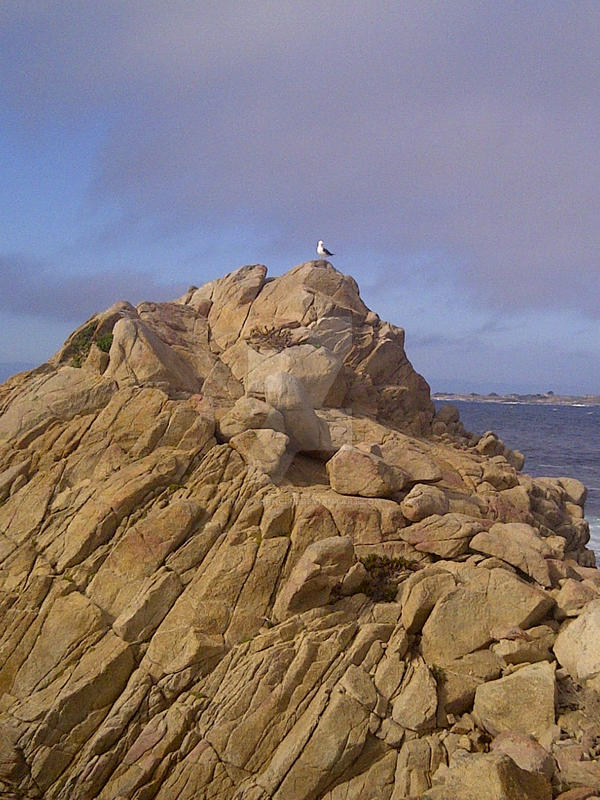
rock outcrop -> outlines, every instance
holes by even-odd
[[[17,800],[266,800],[541,799],[600,794],[600,612],[600,582],[583,513],[586,489],[573,478],[532,478],[522,473],[523,457],[489,432],[479,439],[466,432],[452,406],[435,413],[427,385],[405,356],[403,330],[381,320],[362,303],[355,281],[317,260],[271,280],[262,265],[244,267],[168,303],[118,303],[83,324],[49,362],[0,386],[0,797]]]

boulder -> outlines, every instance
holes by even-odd
[[[319,419],[315,413],[311,400],[302,383],[292,375],[282,372],[277,372],[265,376],[264,391],[266,402],[279,411],[283,418],[286,432],[290,439],[291,446],[295,451],[306,452],[331,452],[331,446],[328,428],[325,422]]]
[[[573,739],[556,741],[553,747],[553,755],[556,761],[558,783],[564,788],[568,786],[580,788],[580,790],[594,788],[593,798],[600,794],[600,762],[594,756],[594,750],[591,751],[580,742]],[[594,741],[593,735],[588,741]],[[587,730],[583,737],[586,738]],[[597,727],[595,732],[597,737]],[[578,730],[577,735],[581,735]]]
[[[500,640],[491,646],[492,652],[505,664],[535,663],[541,661],[553,661],[553,656],[551,650],[556,637],[554,630],[546,624],[531,628],[521,636],[510,638],[504,638],[500,635]]]
[[[270,376],[281,373],[291,376],[301,383],[312,407],[317,408],[323,405],[342,367],[340,359],[325,347],[317,347],[308,343],[285,348],[280,352],[267,353],[255,366],[251,365],[243,380],[247,394],[261,396],[267,394],[267,383]]]
[[[399,537],[399,530],[404,527],[405,521],[398,504],[392,500],[381,498],[365,498],[357,496],[341,495],[331,490],[320,496],[321,501],[329,510],[334,520],[336,526],[342,535],[350,535],[355,545],[368,544],[374,544],[391,541],[396,541]]]
[[[493,431],[488,431],[481,435],[475,447],[478,452],[484,455],[492,457],[498,455],[502,455],[504,451],[504,444]]]
[[[451,662],[442,667],[434,667],[438,688],[438,693],[440,709],[447,714],[459,715],[471,709],[477,687],[500,676],[502,668],[500,660],[495,654],[486,649],[473,652]]]
[[[392,436],[386,438],[381,445],[381,453],[386,462],[401,469],[408,475],[411,482],[416,483],[429,483],[439,481],[442,477],[442,471],[424,447],[422,443],[415,439],[396,433]]]
[[[474,717],[493,737],[504,731],[515,731],[532,736],[549,747],[552,739],[555,719],[555,698],[556,692],[555,665],[547,662],[524,666],[513,673],[493,681],[482,684],[476,688],[473,712]]]
[[[140,385],[155,386],[167,392],[185,391],[195,393],[199,391],[201,382],[188,361],[173,348],[167,344],[146,324],[139,319],[121,318],[114,326],[110,362],[104,373],[104,377],[115,380],[120,387]]]
[[[352,408],[345,409],[333,408],[316,409],[317,415],[327,424],[330,434],[333,450],[337,451],[345,444],[358,445],[365,442],[378,443],[385,437],[388,429],[374,419],[364,416],[357,416]]]
[[[327,463],[327,471],[332,489],[340,494],[367,497],[392,497],[406,485],[407,477],[399,468],[388,465],[381,456],[374,452],[370,452],[351,445],[344,445]]]
[[[578,616],[587,604],[592,601],[599,598],[600,593],[600,589],[595,586],[576,580],[569,578],[565,578],[561,583],[560,589],[555,595],[556,608],[554,614],[557,620],[564,620],[565,618]]]
[[[483,466],[482,477],[482,481],[492,486],[495,490],[500,491],[507,490],[518,485],[517,475],[515,469],[509,464],[503,456],[496,456],[485,462]]]
[[[282,276],[267,283],[253,304],[244,327],[244,334],[264,325],[280,326],[293,320],[312,327],[324,318],[340,318],[358,323],[368,315],[368,310],[360,298],[358,286],[351,276],[341,274],[328,262],[319,260],[306,262],[295,267]]]
[[[251,429],[231,437],[230,444],[242,457],[247,464],[257,468],[268,475],[277,483],[281,480],[292,460],[292,455],[289,451],[290,440],[285,434],[271,429],[261,429],[255,430]]]
[[[409,578],[403,588],[402,601],[402,624],[409,633],[419,633],[429,615],[437,601],[456,588],[456,579],[451,573],[443,571],[427,574],[421,574],[426,570],[421,570]]]
[[[600,690],[600,600],[593,600],[574,621],[565,623],[558,634],[553,649],[559,664],[566,669],[574,680],[587,682],[589,686],[597,691]]]
[[[219,423],[219,430],[223,438],[227,440],[250,429],[269,429],[285,433],[285,425],[283,417],[279,411],[263,401],[253,397],[242,397],[237,400],[232,409],[223,416]]]
[[[471,541],[469,546],[471,550],[499,558],[516,567],[526,574],[533,578],[536,582],[545,587],[551,587],[549,569],[544,556],[553,555],[551,550],[533,527],[523,523],[495,523],[490,530],[478,533]]]
[[[435,787],[423,795],[423,800],[489,800],[552,800],[552,791],[550,783],[545,776],[523,770],[508,755],[497,753],[479,753],[465,755],[453,763],[443,777],[445,781],[441,787]]]
[[[470,580],[438,600],[423,627],[421,647],[424,657],[429,664],[443,665],[488,645],[494,638],[492,632],[498,625],[529,627],[539,622],[553,605],[553,601],[546,592],[522,580],[515,575],[503,569],[477,569]]]
[[[186,306],[173,302],[141,302],[136,309],[139,320],[146,326],[162,341],[181,356],[189,365],[194,373],[202,380],[218,360],[210,341],[210,330],[206,319],[190,306]]]
[[[339,584],[354,561],[354,549],[350,537],[334,537],[319,540],[308,546],[292,571],[289,577],[279,592],[273,610],[273,616],[279,620],[284,620],[297,613],[326,604],[329,600],[334,587]]]
[[[415,524],[407,527],[401,531],[400,535],[402,539],[408,542],[421,552],[430,553],[446,558],[453,558],[466,552],[469,547],[469,543],[474,536],[485,528],[485,522],[460,513],[449,513],[444,515],[434,514]]]
[[[440,489],[422,484],[417,484],[410,491],[402,501],[401,506],[403,515],[409,520],[413,522],[417,522],[433,515],[445,515],[449,510],[449,501],[447,495]]]
[[[490,751],[508,755],[520,768],[529,772],[542,774],[551,782],[555,769],[554,760],[549,752],[532,736],[512,730],[502,732],[495,737],[490,746]]]
[[[354,320],[352,314],[319,317],[309,328],[310,342],[323,346],[336,355],[343,361],[352,353],[353,348]]]
[[[571,501],[577,505],[583,507],[587,496],[587,490],[584,484],[575,478],[565,477],[558,478],[560,484],[563,488]]]

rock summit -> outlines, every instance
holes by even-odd
[[[588,798],[600,792],[600,583],[584,515],[585,489],[575,478],[533,478],[523,473],[523,457],[489,432],[480,437],[467,433],[452,405],[435,411],[426,381],[414,371],[404,351],[404,332],[365,307],[355,281],[323,261],[312,261],[271,279],[263,265],[246,266],[168,303],[117,303],[79,327],[47,363],[0,385],[0,797],[10,800],[260,800],[532,800]]]

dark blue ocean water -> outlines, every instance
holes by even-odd
[[[454,405],[459,409],[461,420],[468,430],[478,433],[492,430],[512,449],[519,449],[526,457],[524,472],[537,477],[545,476],[554,477],[568,476],[576,478],[584,483],[589,490],[584,513],[591,529],[591,547],[595,550],[600,564],[600,406],[579,406],[455,401]],[[439,401],[436,406],[445,404]]]

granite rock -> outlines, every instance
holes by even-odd
[[[597,785],[597,593],[600,587],[583,514],[585,487],[570,478],[532,478],[519,472],[523,460],[490,432],[479,439],[466,433],[455,409],[434,410],[426,381],[414,371],[404,351],[404,332],[365,307],[355,281],[324,261],[311,261],[271,279],[262,265],[250,265],[189,291],[173,302],[118,303],[86,320],[47,363],[0,384],[0,794],[8,800],[344,800],[424,798],[544,800],[551,797],[546,752],[552,738],[555,790]],[[527,736],[541,738],[544,752]]]

